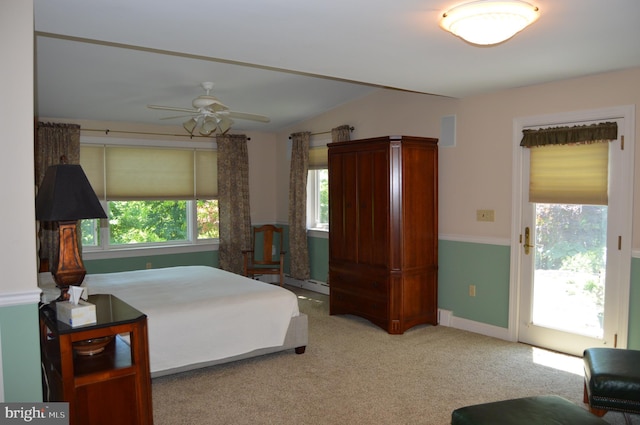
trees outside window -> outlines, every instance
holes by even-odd
[[[101,239],[99,220],[83,220],[81,225],[82,231],[82,242],[85,247],[103,247],[142,244],[189,243],[200,240],[219,238],[219,223],[218,204],[217,200],[206,200],[190,201],[168,200],[152,201],[108,201],[109,218],[105,220],[106,224],[105,234],[109,236],[107,242]]]

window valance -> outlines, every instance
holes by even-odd
[[[605,122],[596,124],[567,127],[552,127],[535,130],[523,129],[523,137],[520,146],[525,147],[529,147],[551,145],[558,145],[601,142],[615,140],[617,139],[617,123],[613,122]]]

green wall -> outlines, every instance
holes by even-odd
[[[308,244],[310,263],[310,275],[311,279],[321,282],[327,282],[329,269],[328,264],[329,261],[328,254],[329,247],[327,238],[318,238],[308,237]]]
[[[630,305],[628,331],[628,348],[640,350],[640,259],[636,258],[632,258],[631,265],[630,299],[629,301]]]
[[[38,304],[28,305],[9,306],[0,308],[0,342],[2,349],[2,370],[4,386],[4,402],[42,402],[42,395],[40,357],[40,343],[38,317]]]
[[[438,301],[439,308],[452,311],[454,316],[500,327],[508,328],[509,314],[509,288],[510,248],[506,246],[439,240]],[[469,285],[476,285],[476,297],[469,296]]]
[[[87,273],[91,274],[116,272],[138,270],[147,268],[147,263],[151,263],[151,268],[160,268],[177,266],[198,265],[205,265],[218,267],[218,250],[214,251],[207,251],[178,254],[156,255],[110,259],[92,260],[85,260],[84,263]]]
[[[308,248],[310,272],[310,279],[325,283],[328,279],[328,238],[308,237]],[[289,273],[290,267],[289,225],[281,225],[285,231],[283,237],[284,239],[283,248],[286,252],[285,259],[285,273]]]

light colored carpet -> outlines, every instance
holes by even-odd
[[[541,394],[557,394],[583,406],[582,399],[583,384],[581,359],[442,326],[418,326],[401,335],[390,335],[363,319],[353,316],[328,316],[328,296],[295,288],[289,288],[299,295],[300,310],[309,315],[309,344],[304,355],[295,355],[293,350],[242,361],[154,379],[152,385],[154,420],[156,425],[199,424],[406,424],[449,425],[452,410],[461,406]],[[624,424],[622,414],[609,413],[603,418],[613,424]],[[551,367],[550,363],[559,364],[570,372]]]

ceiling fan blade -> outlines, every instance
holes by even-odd
[[[219,112],[224,110],[228,110],[229,108],[221,102],[214,96],[202,95],[193,100],[192,104],[193,108],[198,110],[203,109],[209,110],[215,112]]]
[[[186,115],[182,115],[167,117],[160,118],[160,120],[167,120],[176,119],[180,118],[193,117],[197,115],[198,114],[194,112],[194,113]]]
[[[270,118],[260,115],[240,112],[232,111],[227,111],[222,113],[220,113],[229,117],[238,119],[255,121],[267,123],[270,122]]]
[[[218,112],[227,111],[229,108],[225,105],[220,102],[215,102],[206,108],[214,112]]]
[[[188,108],[175,107],[156,105],[147,105],[147,107],[151,109],[164,110],[181,112],[192,113],[198,113],[198,109]]]

